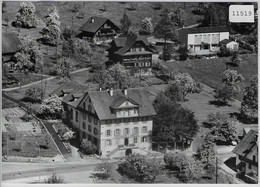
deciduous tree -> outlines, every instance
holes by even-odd
[[[239,93],[241,89],[241,84],[244,79],[244,77],[235,70],[232,70],[229,69],[225,70],[222,74],[222,82],[226,84],[226,85],[231,87],[234,91]]]
[[[176,102],[183,101],[182,89],[179,83],[175,82],[174,82],[170,84],[169,85],[166,89],[164,93],[166,97],[167,96],[169,98],[171,99],[169,100]]]
[[[183,100],[185,100],[186,95],[190,93],[200,93],[201,89],[201,87],[200,83],[196,82],[188,73],[180,73],[175,76],[176,82],[180,85],[182,94]]]
[[[229,117],[228,115],[223,113],[218,112],[216,113],[210,113],[207,118],[207,119],[204,123],[209,127],[211,128],[212,127],[216,126],[220,124],[226,123],[228,121]]]
[[[60,24],[58,11],[55,6],[53,6],[53,10],[49,12],[49,16],[48,14],[47,19],[46,26],[42,29],[43,39],[43,43],[56,46],[58,44],[58,40],[60,39],[61,32],[60,28]]]
[[[189,56],[190,51],[189,50],[187,47],[187,45],[180,45],[178,50],[177,51],[179,54],[180,60],[187,60],[187,59]]]
[[[244,93],[243,100],[241,104],[241,115],[245,118],[251,120],[256,117],[256,116],[258,112],[258,79],[257,74],[255,77],[254,75],[249,86],[245,88]]]
[[[62,57],[57,60],[57,64],[55,64],[55,68],[57,75],[57,77],[63,81],[64,82],[65,82],[72,79],[71,71],[74,70],[74,60],[72,58]]]
[[[87,140],[88,139],[83,139],[80,145],[80,149],[84,155],[85,154],[88,155],[96,153],[97,149],[97,148],[92,142]]]
[[[21,5],[20,6],[18,12],[16,16],[16,18],[13,22],[13,25],[16,26],[26,28],[32,28],[37,26],[38,19],[37,18],[35,15],[36,9],[33,3],[31,2],[23,2],[19,4]]]
[[[61,119],[62,113],[62,98],[61,98],[56,95],[53,95],[44,100],[40,108],[40,112],[43,117],[45,117],[53,119]]]
[[[153,31],[153,29],[152,18],[149,18],[147,17],[141,21],[141,28],[139,32],[140,34],[147,35],[151,34]]]
[[[28,88],[25,93],[25,98],[24,96],[23,100],[26,101],[34,103],[41,103],[44,93],[44,89],[43,91],[42,87],[37,86],[33,86],[29,88]]]

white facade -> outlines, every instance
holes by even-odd
[[[226,48],[232,51],[238,51],[239,47],[239,44],[237,42],[233,41],[232,41],[228,43],[227,42]]]
[[[229,32],[216,32],[212,33],[196,33],[188,34],[188,42],[187,40],[188,47],[192,52],[201,51],[205,51],[203,50],[210,51],[218,51],[219,49],[218,45],[221,40],[225,39],[229,39]]]

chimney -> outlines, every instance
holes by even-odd
[[[91,23],[94,23],[94,18],[91,18]]]
[[[113,88],[110,88],[109,91],[109,95],[112,96],[113,96]]]
[[[127,88],[126,86],[123,90],[123,93],[126,97],[127,93]]]

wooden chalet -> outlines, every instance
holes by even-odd
[[[108,43],[112,41],[116,35],[120,32],[120,28],[116,25],[110,20],[106,18],[98,17],[95,16],[88,19],[79,30],[82,32],[78,35],[79,38],[86,39],[90,42],[97,44],[106,43]]]

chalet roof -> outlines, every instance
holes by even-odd
[[[156,115],[156,113],[148,96],[148,92],[145,90],[141,88],[133,88],[127,90],[127,95],[125,96],[122,91],[123,90],[113,90],[113,95],[111,96],[108,91],[85,91],[85,94],[79,99],[73,102],[73,104],[66,99],[64,98],[63,102],[80,109],[79,106],[80,103],[86,95],[88,95],[94,108],[97,115],[100,120],[115,119],[116,119],[116,114],[112,112],[111,107],[111,106],[116,107],[118,106],[127,99],[128,100],[134,104],[137,104],[139,107],[139,116],[151,116]]]
[[[229,31],[227,27],[221,26],[219,27],[202,27],[186,28],[180,29],[179,32],[182,32],[187,34],[198,33],[206,33],[221,32],[227,32]]]
[[[149,43],[146,37],[142,36],[130,35],[126,37],[121,37],[121,39],[120,39],[116,38],[115,40],[117,39],[117,41],[115,41],[115,42],[118,48],[119,47],[123,47],[120,49],[116,52],[114,53],[121,55],[125,54],[137,41],[143,42],[146,47],[147,45],[148,47]]]
[[[107,22],[109,24],[114,27],[114,29],[118,31],[119,30],[120,30],[118,26],[117,26],[111,21],[107,18],[100,17],[94,16],[92,17],[90,17],[82,26],[82,27],[78,30],[92,33],[96,33],[100,28],[102,26]],[[93,19],[93,23],[92,21]]]
[[[2,33],[2,54],[15,53],[18,51],[20,45],[22,45],[21,41],[19,39],[15,33],[11,32],[12,33]]]
[[[224,44],[224,45],[232,41],[229,39],[225,39],[223,40],[222,40],[218,43],[223,44]]]
[[[115,100],[111,103],[110,107],[115,108],[117,108],[121,105],[126,101],[129,101],[135,105],[138,105],[138,103],[137,103],[131,99],[127,97],[124,95],[118,95],[113,99]]]
[[[78,83],[74,81],[73,81],[66,83],[62,85],[55,90],[49,94],[50,96],[55,94],[56,95],[60,97],[65,94],[71,94],[75,92],[76,90],[80,90],[82,87],[85,88],[86,88],[85,86]]]
[[[255,141],[255,139],[258,134],[258,132],[254,130],[250,130],[244,137],[241,141],[232,151],[232,152],[241,156],[246,156],[249,151],[250,151],[253,146],[255,146],[257,141]]]

